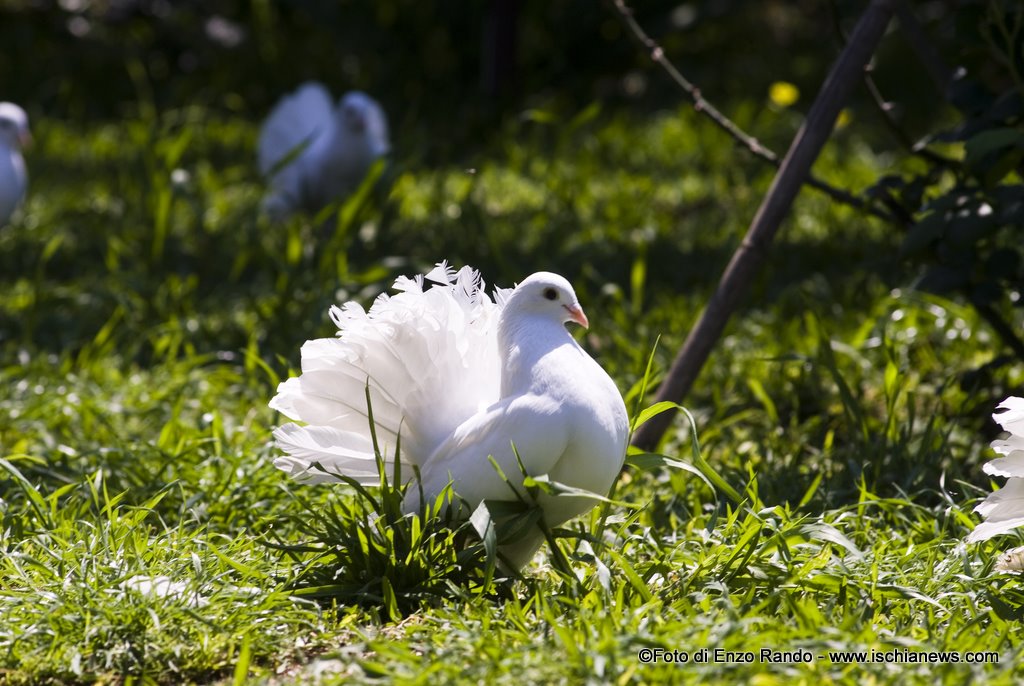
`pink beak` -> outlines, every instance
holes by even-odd
[[[28,130],[23,130],[19,135],[19,140],[21,147],[25,148],[30,147],[33,141],[31,134]]]
[[[586,329],[589,329],[589,323],[588,319],[580,305],[577,302],[570,305],[562,305],[567,311],[569,316],[569,320],[576,322]]]

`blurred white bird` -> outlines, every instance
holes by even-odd
[[[260,171],[268,180],[271,190],[264,201],[264,209],[273,221],[282,220],[298,210],[316,212],[334,200],[342,199],[357,188],[374,162],[389,151],[388,125],[384,112],[377,102],[361,91],[348,92],[335,107],[327,89],[319,83],[308,82],[277,104],[261,128],[258,153]]]
[[[27,189],[28,177],[21,150],[30,140],[27,114],[20,106],[8,102],[0,102],[0,226],[5,225],[23,199]]]
[[[997,408],[1005,411],[993,415],[993,419],[1011,434],[1004,439],[993,441],[991,447],[1002,456],[985,464],[983,468],[984,472],[994,476],[1009,477],[1005,485],[991,494],[974,509],[986,520],[975,528],[967,538],[968,543],[982,541],[997,535],[1010,532],[1024,525],[1024,398],[1008,397]]]
[[[337,481],[342,474],[368,486],[379,483],[369,428],[365,395],[368,384],[377,439],[389,470],[400,433],[403,478],[411,479],[414,465],[419,469],[423,498],[431,503],[451,480],[455,493],[474,508],[483,500],[516,500],[509,483],[524,495],[522,475],[512,445],[530,476],[548,475],[552,481],[605,496],[620,471],[626,448],[629,421],[622,398],[612,379],[572,338],[563,324],[572,321],[588,327],[588,321],[568,280],[548,272],[534,273],[515,288],[495,290],[494,301],[486,295],[479,273],[467,267],[455,272],[442,263],[425,276],[396,280],[397,296],[380,295],[368,312],[352,301],[330,311],[340,330],[337,337],[307,341],[302,348],[302,375],[283,382],[269,406],[306,426],[291,423],[274,430],[277,445],[286,452],[274,465],[305,482]],[[592,497],[540,494],[546,525],[555,526],[594,507]],[[537,528],[501,550],[517,569],[529,561],[544,539]],[[411,483],[404,504],[407,512],[419,511],[419,485]],[[487,457],[492,456],[510,482],[505,482]]]

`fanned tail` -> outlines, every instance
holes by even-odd
[[[278,445],[288,455],[277,459],[274,464],[302,481],[333,481],[341,473],[369,486],[379,479],[370,435],[367,390],[379,449],[390,472],[399,436],[403,464],[420,465],[465,419],[498,400],[501,373],[496,340],[498,306],[486,294],[479,273],[467,267],[455,272],[443,262],[425,276],[401,277],[393,285],[398,294],[379,296],[368,312],[353,301],[331,309],[331,317],[339,328],[338,338],[310,340],[302,348],[302,375],[283,382],[269,406],[306,425],[288,424],[273,432]],[[412,477],[412,468],[402,471],[406,478]]]

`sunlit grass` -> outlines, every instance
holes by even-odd
[[[653,378],[658,379],[706,300],[771,178],[687,112],[668,112],[645,123],[591,115],[549,124],[516,122],[458,166],[427,170],[397,157],[366,196],[343,208],[341,229],[301,218],[276,228],[259,218],[251,123],[188,108],[150,121],[129,120],[84,131],[60,122],[40,122],[31,160],[32,194],[22,218],[0,234],[0,683],[238,683],[247,676],[266,683],[346,683],[386,676],[412,681],[509,683],[662,681],[827,683],[920,681],[1014,683],[1024,591],[1017,577],[993,571],[996,553],[1020,544],[1019,535],[967,548],[972,504],[989,489],[978,467],[994,428],[985,419],[996,401],[1024,382],[1020,365],[997,365],[998,342],[968,307],[909,291],[913,278],[894,256],[901,237],[809,193],[801,197],[765,269],[687,400],[703,449],[694,453],[688,422],[680,417],[657,458],[634,459],[616,486],[613,504],[559,530],[559,555],[545,551],[520,579],[494,571],[476,531],[400,516],[392,492],[296,485],[273,468],[270,430],[279,420],[266,405],[280,379],[294,372],[302,340],[331,334],[326,307],[340,299],[370,300],[394,277],[444,258],[482,268],[489,283],[505,286],[540,268],[570,276],[594,324],[582,341],[613,375],[635,415],[644,408],[636,393],[655,344]],[[809,650],[811,664],[641,663],[643,649]],[[999,664],[832,664],[827,650],[996,651]],[[817,165],[823,177],[850,187],[866,186],[881,163],[855,140],[840,140]]]

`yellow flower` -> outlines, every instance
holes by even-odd
[[[852,114],[848,108],[843,108],[839,113],[834,129],[839,130],[845,128],[852,120]]]
[[[794,84],[782,81],[778,81],[771,84],[769,91],[769,98],[775,106],[784,108],[792,105],[798,101],[800,95],[799,90]]]

